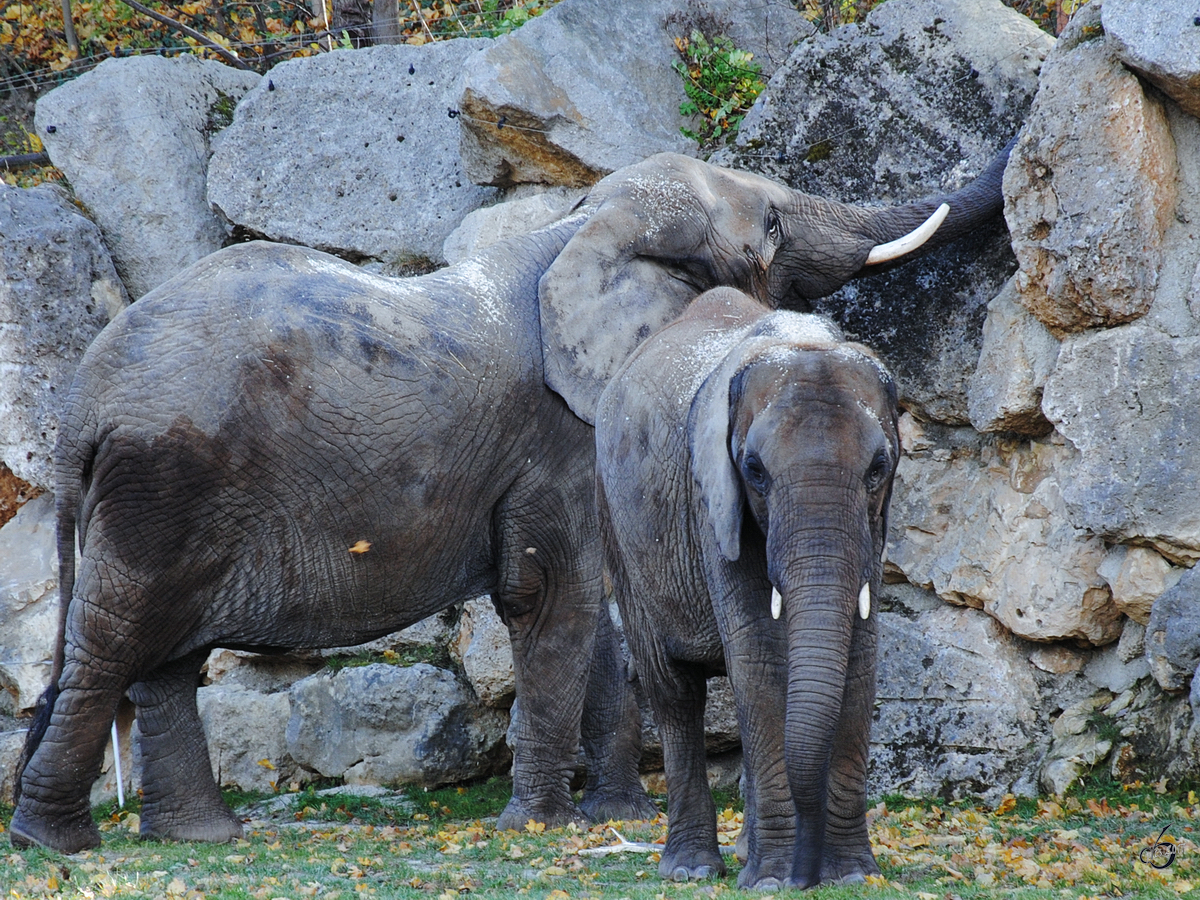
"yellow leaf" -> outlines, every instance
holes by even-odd
[[[371,542],[364,540],[360,540],[348,549],[350,553],[361,554],[368,552],[372,546]]]
[[[259,760],[257,764],[269,770],[275,770],[276,768],[267,757],[263,759]]]
[[[57,891],[59,886],[56,876],[51,875],[47,882],[47,889],[50,891]]]
[[[1176,880],[1171,885],[1172,889],[1178,893],[1182,894],[1192,891],[1194,886],[1191,882],[1184,880]]]
[[[539,834],[545,832],[545,824],[537,821],[531,818],[525,825],[525,830],[532,834]]]
[[[1004,814],[1015,808],[1016,804],[1016,797],[1012,794],[1006,794],[995,810],[995,814],[1000,815]]]

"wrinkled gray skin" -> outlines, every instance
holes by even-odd
[[[658,871],[663,877],[684,880],[723,875],[713,803],[706,779],[703,725],[706,677],[728,673],[732,684],[745,757],[746,861],[738,886],[747,888],[810,887],[825,881],[860,881],[877,872],[865,821],[867,752],[874,692],[877,636],[875,613],[861,619],[858,599],[864,583],[879,592],[891,481],[899,454],[895,384],[869,349],[845,342],[835,325],[822,317],[769,311],[735,290],[717,289],[694,301],[684,315],[641,345],[604,390],[597,410],[597,493],[606,555],[632,652],[661,732],[671,813],[669,833]],[[776,621],[770,612],[772,585],[782,596],[782,616]]]
[[[601,598],[600,551],[594,513],[592,420],[598,391],[637,344],[714,283],[744,287],[765,303],[802,303],[860,273],[870,246],[902,235],[926,217],[936,202],[885,210],[859,210],[801,195],[767,180],[664,154],[608,176],[571,218],[429,276],[407,280],[380,279],[318,251],[258,242],[229,248],[195,264],[124,311],[88,349],[67,399],[55,460],[63,618],[53,675],[19,764],[12,841],[71,852],[99,843],[86,806],[114,711],[126,690],[138,707],[143,765],[143,835],[223,841],[241,832],[212,779],[194,697],[198,669],[211,646],[261,649],[347,645],[393,631],[464,598],[490,590],[511,632],[518,693],[513,797],[500,826],[583,819],[567,790],[579,743],[583,689],[590,679],[582,742],[591,759],[583,811],[600,819],[654,814],[637,778],[638,724]],[[999,210],[1002,160],[950,200],[982,221]],[[954,214],[928,247],[970,228]]]

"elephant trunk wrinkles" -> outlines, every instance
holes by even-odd
[[[796,810],[797,828],[793,876],[802,887],[819,883],[826,823],[830,756],[841,717],[853,629],[858,618],[859,595],[870,568],[871,537],[865,503],[860,495],[855,502],[805,503],[802,512],[791,520],[802,524],[781,534],[777,526],[768,535],[767,553],[772,580],[781,591],[788,638],[788,681],[784,746],[788,779]]]

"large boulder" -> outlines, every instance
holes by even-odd
[[[457,105],[466,61],[491,43],[485,39],[461,39],[422,46],[381,46],[290,60],[274,67],[237,107],[233,121],[217,143],[209,169],[208,198],[226,219],[247,231],[277,241],[302,244],[356,259],[378,260],[397,272],[408,266],[443,262],[442,243],[467,214],[491,199],[495,191],[475,186],[464,174],[458,151],[458,125],[446,112]]]
[[[0,323],[0,370],[0,459],[15,476],[30,484],[45,488],[53,487],[52,453],[58,430],[59,412],[81,355],[100,329],[129,302],[96,226],[82,215],[58,188],[43,186],[26,190],[0,184]]]
[[[205,181],[212,136],[227,124],[234,105],[259,79],[259,75],[188,55],[171,58],[148,56],[106,60],[94,69],[39,98],[35,120],[38,133],[56,167],[62,170],[103,233],[125,287],[135,299],[225,243],[226,231],[205,200]]]
[[[876,704],[869,760],[868,792],[872,795],[901,792],[952,798],[980,795],[993,801],[1010,792],[1022,795],[1037,794],[1037,766],[1052,741],[1048,707],[1062,706],[1095,690],[1075,666],[1040,666],[1031,659],[1040,648],[1014,637],[995,620],[972,609],[949,607],[930,594],[909,585],[885,585],[879,606],[880,636]]]
[[[1104,0],[1101,19],[1104,32],[1113,43],[1122,62],[1148,79],[1192,115],[1200,118],[1200,28],[1196,24],[1197,10],[1174,0]]]
[[[1034,436],[1044,436],[1052,427],[1043,414],[1041,404],[1045,384],[1058,358],[1059,343],[1049,331],[1018,302],[1014,279],[1010,279],[998,295],[988,303],[978,364],[968,383],[968,407],[971,423],[980,432],[1010,432]]]
[[[220,786],[231,786],[248,791],[271,792],[313,779],[311,773],[300,767],[288,752],[286,733],[291,713],[288,689],[264,693],[234,682],[199,688],[197,702],[207,741],[214,777]]]
[[[491,597],[483,596],[468,601],[464,604],[457,628],[449,643],[450,656],[459,665],[476,695],[485,706],[506,709],[512,706],[515,696],[515,679],[511,641],[508,630],[497,614]]]
[[[1166,591],[1154,602],[1145,635],[1146,656],[1155,679],[1164,690],[1179,691],[1185,688],[1200,664],[1200,567],[1195,567],[1185,572],[1175,586]]]
[[[328,777],[341,777],[353,784],[410,783],[432,786],[486,776],[502,768],[509,760],[504,740],[508,722],[508,713],[479,705],[471,690],[447,670],[421,663],[408,667],[379,664],[320,672],[291,686],[291,715],[286,731],[288,753],[302,765]]]
[[[922,445],[910,440],[897,470],[890,516],[892,522],[886,563],[891,571],[902,573],[909,582],[931,589],[948,602],[982,608],[1018,636],[1037,641],[1075,640],[1100,646],[1120,637],[1122,616],[1098,570],[1106,555],[1103,542],[1071,523],[1062,495],[1076,482],[1077,454],[1058,436],[1023,443],[1008,437],[981,439],[971,430],[930,428]]]
[[[1145,314],[1153,301],[1164,256],[1164,236],[1174,217],[1177,195],[1175,145],[1162,102],[1144,91],[1140,80],[1121,64],[1099,25],[1100,9],[1085,6],[1063,35],[1043,66],[1039,92],[1005,174],[1006,215],[1020,269],[1016,279],[1021,302],[1056,335],[1131,321]]]
[[[673,39],[688,37],[695,27],[709,35],[725,33],[741,48],[751,51],[767,77],[787,58],[795,41],[812,30],[794,6],[784,0],[760,0],[752,5],[729,0],[648,0],[624,4],[616,11],[608,0],[572,0],[555,6],[468,61],[462,97],[462,153],[468,176],[477,183],[504,186],[526,182],[585,187],[612,171],[664,150],[695,155],[698,146],[679,132],[688,122],[678,111],[685,98],[682,81],[671,65],[679,56]]]
[[[946,0],[893,0],[877,6],[864,21],[806,41],[774,77],[742,124],[736,146],[714,154],[713,161],[762,173],[806,192],[855,203],[899,203],[954,190],[979,173],[1019,129],[1036,91],[1038,67],[1054,42],[1027,19],[995,0],[963,3]],[[978,358],[987,305],[1016,269],[1003,222],[998,218],[991,227],[884,273],[857,280],[817,303],[852,335],[879,350],[895,368],[905,404],[925,418],[955,424],[968,424],[968,380]]]
[[[1141,323],[1071,337],[1063,345],[1057,367],[1046,386],[1042,405],[1047,416],[1080,453],[1071,479],[1062,488],[1071,523],[1114,541],[1149,543],[1171,561],[1191,564],[1200,558],[1200,507],[1194,501],[1194,487],[1200,479],[1200,407],[1180,399],[1193,396],[1200,377],[1200,336],[1176,338]]]
[[[48,684],[58,625],[58,566],[53,495],[44,494],[22,506],[15,517],[0,530],[0,712],[16,713],[31,710]]]

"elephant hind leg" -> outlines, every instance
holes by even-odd
[[[76,647],[68,646],[66,661],[45,731],[21,773],[20,794],[10,826],[10,841],[17,847],[40,845],[65,853],[77,852],[100,845],[100,835],[90,813],[90,788],[100,773],[111,724],[129,678],[118,668],[105,668],[86,660]]]
[[[225,842],[242,837],[242,824],[222,799],[212,772],[209,754],[197,707],[196,694],[199,671],[206,654],[202,651],[165,664],[131,687],[128,694],[137,707],[142,765],[143,802],[140,828],[141,836],[194,841]]]

